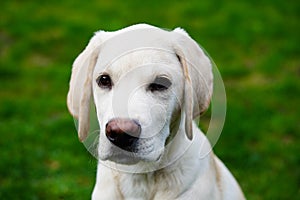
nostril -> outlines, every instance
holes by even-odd
[[[141,127],[137,121],[129,119],[125,119],[117,118],[109,121],[106,125],[106,136],[110,142],[111,142],[115,145],[125,150],[133,152],[137,141],[138,141],[138,137],[140,136],[141,131]]]
[[[115,132],[112,131],[106,134],[109,140],[111,141],[115,141],[116,140],[118,136]]]
[[[120,129],[121,128],[116,125],[118,124],[111,122],[113,123],[107,123],[106,128],[106,135],[110,141],[114,141],[115,140],[122,134],[122,130]]]

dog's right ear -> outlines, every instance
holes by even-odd
[[[67,104],[70,114],[78,120],[78,136],[80,141],[82,142],[86,139],[89,129],[90,102],[92,94],[92,77],[95,65],[97,61],[98,55],[100,51],[100,46],[102,42],[101,39],[101,33],[98,33],[92,38],[87,46],[84,50],[75,60],[73,64],[72,71],[67,99]]]
[[[183,29],[178,28],[172,31],[173,37],[173,48],[182,66],[183,72],[185,78],[184,97],[184,109],[186,116],[185,125],[187,137],[191,140],[193,138],[192,129],[192,120],[203,113],[208,109],[213,90],[213,81],[212,64],[209,58],[200,47]]]

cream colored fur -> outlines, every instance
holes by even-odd
[[[213,81],[211,62],[194,40],[183,30],[178,28],[173,31],[166,31],[149,25],[139,24],[114,32],[108,32],[100,31],[95,34],[84,51],[77,57],[73,65],[67,102],[70,113],[79,120],[79,128],[78,132],[80,140],[84,141],[88,135],[89,129],[89,110],[91,97],[94,100],[97,112],[97,118],[100,128],[98,152],[98,166],[96,183],[92,196],[92,200],[120,200],[124,199],[129,200],[139,199],[152,200],[169,200],[173,199],[184,200],[198,199],[209,200],[240,200],[245,199],[239,186],[234,178],[222,162],[213,154],[211,145],[205,136],[192,120],[205,111],[209,104],[212,93]],[[137,146],[138,151],[134,154],[122,151],[109,142],[105,135],[105,124],[115,117],[134,118],[142,125],[141,140]],[[170,89],[162,93],[150,93],[146,88],[156,76],[165,75],[173,82]],[[98,87],[95,81],[102,72],[109,74],[114,83],[111,90],[104,90]]]

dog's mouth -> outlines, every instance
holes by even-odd
[[[102,137],[99,142],[98,158],[103,161],[107,160],[112,161],[116,163],[123,164],[134,164],[141,161],[144,162],[153,162],[158,163],[164,151],[165,147],[165,141],[163,138],[167,131],[163,129],[157,132],[157,134],[145,134],[155,130],[147,129],[138,122],[138,120],[127,118],[114,118],[105,123],[105,128],[102,133]],[[147,132],[142,132],[142,130]],[[144,136],[148,135],[148,137]]]
[[[163,149],[159,149],[158,151],[156,147],[155,149],[154,138],[135,138],[134,143],[133,145],[124,147],[122,146],[117,145],[111,141],[111,145],[110,150],[108,154],[102,155],[100,153],[99,158],[104,161],[109,160],[115,162],[115,163],[131,165],[131,164],[135,164],[141,161],[146,162],[159,162],[160,159],[162,155]]]
[[[112,144],[125,151],[133,153],[138,153],[139,149],[138,148],[138,141],[141,140],[137,137],[132,136],[128,134],[123,134],[121,135],[111,135],[107,136],[108,139]]]

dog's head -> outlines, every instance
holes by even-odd
[[[212,75],[211,62],[194,40],[190,38],[186,32],[178,28],[173,31],[166,31],[149,25],[136,25],[114,32],[97,32],[86,48],[76,59],[73,66],[67,103],[71,114],[79,121],[78,135],[81,141],[85,140],[89,131],[89,117],[91,97],[92,97],[96,107],[98,121],[100,128],[98,155],[101,160],[110,160],[120,163],[135,163],[141,160],[146,161],[157,161],[163,153],[167,140],[176,134],[178,129],[174,130],[174,124],[178,124],[177,128],[181,126],[189,139],[193,139],[192,126],[192,120],[207,109],[212,95]]]

